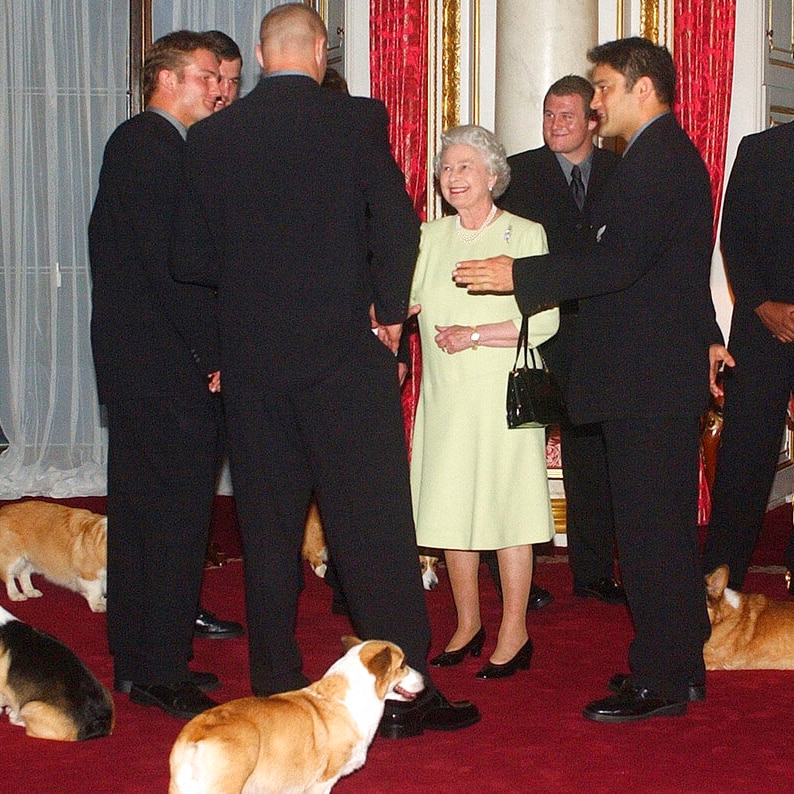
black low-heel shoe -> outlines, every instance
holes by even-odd
[[[445,651],[430,660],[429,665],[439,667],[453,666],[461,663],[468,652],[474,658],[480,658],[486,637],[484,627],[481,626],[479,630],[469,642],[461,648],[453,651]]]
[[[487,663],[481,670],[477,672],[475,677],[479,679],[494,679],[512,676],[518,669],[529,669],[533,650],[533,645],[530,637],[512,659],[505,663],[501,664]]]

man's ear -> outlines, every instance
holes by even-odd
[[[264,69],[264,61],[261,44],[257,44],[255,47],[255,52],[256,58],[260,66]]]
[[[324,75],[327,61],[327,40],[323,37],[319,37],[315,39],[314,50],[314,58],[321,76]]]
[[[649,76],[645,75],[638,78],[633,88],[640,101],[645,101],[652,96],[655,96],[655,88],[652,80]]]
[[[178,76],[175,71],[163,68],[158,72],[156,80],[156,86],[163,89],[172,90],[178,82]]]

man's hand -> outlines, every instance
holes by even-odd
[[[219,393],[221,390],[221,386],[220,371],[216,371],[208,374],[208,387],[210,392],[215,393]]]
[[[766,301],[756,308],[755,312],[769,331],[781,342],[786,343],[794,341],[794,305],[787,303],[772,301]]]
[[[715,344],[710,346],[709,353],[709,361],[710,365],[709,376],[709,386],[711,394],[716,398],[720,398],[724,397],[724,391],[721,385],[717,384],[717,377],[720,370],[720,364],[731,367],[735,366],[735,361],[733,357],[725,346],[720,344]]]
[[[512,292],[514,288],[513,277],[513,259],[503,254],[497,257],[484,260],[470,260],[457,263],[452,274],[453,280],[457,285],[466,287],[469,292],[485,292],[508,293]]]
[[[403,323],[388,325],[381,324],[377,319],[375,312],[374,303],[369,306],[369,312],[371,327],[382,343],[386,345],[395,356],[398,350],[403,327]],[[408,319],[421,311],[421,305],[417,304],[409,309],[405,319]]]

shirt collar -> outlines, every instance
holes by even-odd
[[[652,118],[640,127],[631,137],[623,153],[623,157],[624,157],[638,137],[653,123],[663,116],[668,114],[672,111],[668,109],[657,115]]]
[[[592,149],[590,153],[582,162],[578,164],[585,189],[587,188],[592,167],[593,155]],[[555,156],[565,176],[567,182],[570,183],[572,176],[572,170],[575,164],[573,163],[561,153],[555,152]]]

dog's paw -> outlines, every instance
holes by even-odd
[[[107,607],[106,600],[102,599],[101,601],[97,602],[88,601],[91,611],[95,613],[104,613],[107,611]]]
[[[325,577],[327,569],[327,564],[324,562],[318,565],[311,565],[314,572],[318,577],[323,578]]]
[[[43,596],[42,592],[34,589],[35,590],[21,591],[13,591],[8,593],[10,600],[18,602],[28,600],[28,598],[34,598]]]

